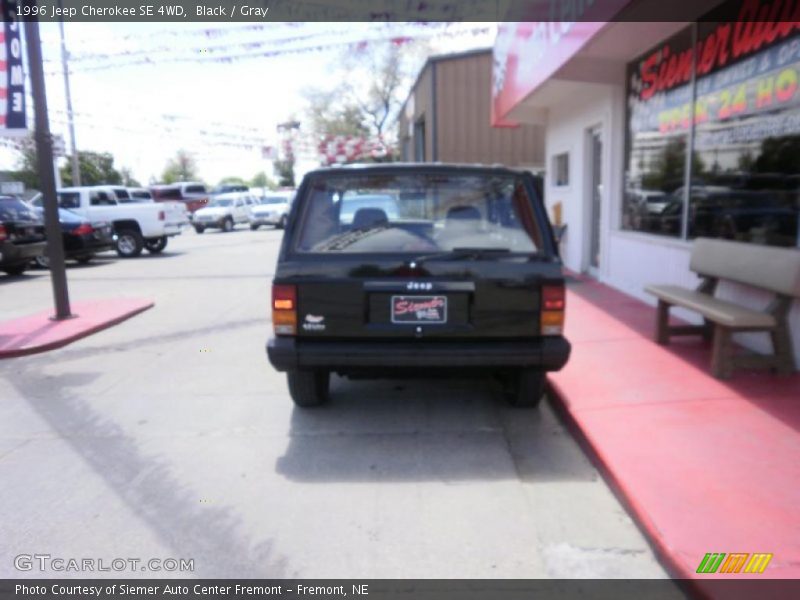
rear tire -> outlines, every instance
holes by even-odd
[[[292,370],[287,372],[287,379],[290,394],[294,403],[299,407],[307,408],[319,406],[325,403],[329,397],[329,381],[330,375],[328,371],[320,370]]]
[[[194,228],[197,234],[203,234],[205,230],[205,227],[200,225],[195,225]]]
[[[285,229],[287,222],[287,216],[283,215],[276,226],[277,229]]]
[[[121,257],[126,258],[136,257],[140,255],[144,247],[144,239],[139,231],[132,229],[125,229],[118,232],[116,247],[117,254]]]
[[[530,368],[524,368],[511,375],[511,384],[506,392],[507,399],[511,405],[520,408],[535,408],[539,406],[545,391],[546,377],[543,371]]]
[[[144,243],[149,253],[153,254],[157,254],[161,252],[166,248],[168,241],[167,236],[163,236],[158,238],[148,240]]]
[[[94,255],[90,255],[86,256],[82,256],[75,259],[79,264],[83,265],[88,264],[91,262],[94,257]]]
[[[253,223],[251,224],[250,225],[250,229],[253,231],[257,230],[260,226],[258,223]]]

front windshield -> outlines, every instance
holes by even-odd
[[[521,253],[535,253],[541,246],[541,234],[529,195],[521,177],[513,175],[432,173],[428,174],[377,174],[366,173],[358,175],[332,175],[314,180],[305,199],[296,251],[312,253],[388,253],[449,252],[463,248],[507,251]]]
[[[234,201],[231,199],[218,199],[211,202],[209,206],[216,207],[228,207],[233,206]]]

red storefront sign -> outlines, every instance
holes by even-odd
[[[592,3],[585,3],[583,12],[576,10],[570,15],[556,15],[557,18],[571,17],[579,20],[567,21],[507,22],[500,25],[494,47],[492,98],[492,124],[496,126],[510,125],[505,119],[509,112],[553,75],[576,54],[624,7],[632,0],[596,0]]]

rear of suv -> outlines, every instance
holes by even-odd
[[[571,347],[563,335],[565,297],[560,258],[535,179],[530,173],[500,168],[416,164],[359,166],[316,170],[306,175],[293,203],[279,255],[272,291],[273,336],[267,343],[268,359],[277,370],[286,372],[291,396],[297,406],[315,406],[326,402],[330,373],[353,377],[389,377],[402,374],[422,375],[434,371],[460,374],[489,373],[498,375],[512,404],[536,406],[543,395],[546,372],[560,369],[568,359]]]

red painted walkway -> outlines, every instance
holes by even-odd
[[[64,346],[74,341],[121,322],[153,306],[153,301],[140,299],[108,299],[72,303],[73,318],[61,321],[54,321],[49,318],[55,313],[52,308],[30,316],[0,322],[0,358],[7,358],[42,352]]]
[[[769,552],[775,555],[761,578],[800,578],[800,374],[780,377],[766,372],[738,371],[730,381],[719,381],[709,375],[710,345],[697,338],[683,338],[664,348],[653,341],[656,309],[606,286],[588,280],[570,284],[567,307],[567,335],[573,345],[573,355],[564,370],[551,376],[551,383],[567,415],[579,429],[609,477],[676,577],[692,578],[750,577],[746,575],[698,575],[695,571],[707,552],[744,553]]]

